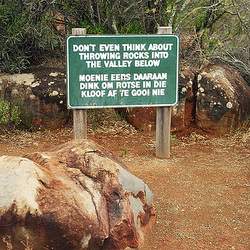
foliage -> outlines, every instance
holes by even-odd
[[[9,110],[10,108],[8,103],[3,100],[0,100],[0,125],[5,125],[10,121],[10,117]]]
[[[128,155],[127,154],[128,149],[126,148],[125,148],[124,152],[121,153],[121,157]]]
[[[15,129],[19,129],[32,130],[33,128],[32,120],[31,119],[22,107],[21,104],[16,103],[15,105],[11,105],[10,103],[5,100],[0,99],[0,127],[2,128]]]
[[[249,30],[250,22],[249,16],[250,2],[246,0],[207,0],[201,1],[193,0],[186,7],[186,14],[177,21],[178,25],[178,31],[181,33],[189,31],[193,36],[193,42],[185,59],[189,59],[193,62],[199,62],[199,66],[203,65],[204,60],[214,60],[228,64],[236,68],[250,85],[250,69],[249,65],[250,61],[249,52],[250,47],[249,38],[250,34]]]
[[[22,71],[35,61],[41,62],[44,56],[56,55],[60,53],[63,57],[65,53],[65,34],[70,34],[73,27],[82,27],[87,28],[87,34],[149,34],[156,33],[159,26],[171,26],[174,33],[179,33],[182,39],[187,35],[192,36],[192,43],[184,57],[193,63],[203,64],[205,60],[214,59],[228,63],[240,70],[244,76],[250,79],[249,64],[249,31],[250,23],[249,18],[250,2],[245,0],[132,0],[42,0],[0,0],[0,51],[1,55],[0,68],[1,72],[18,72]],[[62,31],[58,29],[62,26]]]
[[[44,52],[48,52],[56,47],[58,42],[56,41],[51,29],[46,23],[47,18],[41,10],[42,9],[35,6],[34,5],[36,1],[30,1],[0,0],[0,42],[1,46],[0,51],[1,58],[0,63],[0,72],[18,73],[24,71],[30,64],[39,59]],[[36,4],[41,5],[39,1]]]

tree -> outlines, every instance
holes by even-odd
[[[50,51],[56,50],[63,54],[65,49],[64,44],[65,34],[70,33],[73,26],[87,28],[87,34],[154,34],[159,26],[172,26],[174,33],[178,33],[181,37],[192,36],[192,44],[183,56],[194,63],[198,62],[199,67],[206,60],[219,60],[230,64],[239,69],[245,77],[249,76],[249,20],[250,2],[245,0],[124,0],[20,0],[0,0],[0,42],[1,46],[0,50],[1,56],[0,67],[1,71],[12,72],[22,71],[35,60],[39,60],[45,53],[51,55]],[[63,33],[58,30],[58,24],[64,25]]]
[[[12,0],[1,0],[0,3],[0,53],[1,57],[0,64],[0,72],[5,72],[14,73],[21,72],[27,68],[33,61],[38,60],[43,55],[53,49],[58,45],[58,41],[51,30],[51,26],[47,24],[47,18],[44,14],[42,2],[36,1],[28,1],[22,0],[18,1]]]

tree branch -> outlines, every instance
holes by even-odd
[[[195,8],[191,11],[186,14],[178,23],[178,25],[179,27],[181,23],[191,15],[198,10],[203,9],[207,10],[213,8],[214,8],[220,5],[223,1],[221,1],[219,2],[209,6],[199,7]]]
[[[232,0],[233,5],[236,12],[240,21],[243,25],[246,31],[248,38],[250,38],[249,31],[247,25],[245,23],[242,19],[240,14],[237,8],[236,9],[235,0]]]

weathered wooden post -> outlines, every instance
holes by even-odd
[[[87,139],[87,110],[85,109],[74,109],[73,112],[73,125],[74,135],[74,139]],[[75,35],[86,35],[86,28],[73,28],[72,30],[72,34]]]
[[[156,120],[156,157],[161,158],[169,158],[170,156],[170,142],[171,114],[171,108],[172,107],[169,106],[165,107],[157,107]],[[172,34],[172,27],[158,27],[158,34]]]

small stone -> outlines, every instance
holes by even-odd
[[[52,91],[54,92],[50,93],[50,96],[55,96],[59,94],[59,92],[57,91]]]
[[[200,86],[199,91],[203,93],[205,91],[203,87],[201,87]]]
[[[231,109],[233,105],[232,104],[231,102],[228,102],[226,105],[227,108],[230,109]]]
[[[48,75],[54,77],[58,76],[58,73],[56,72],[52,72]]]

